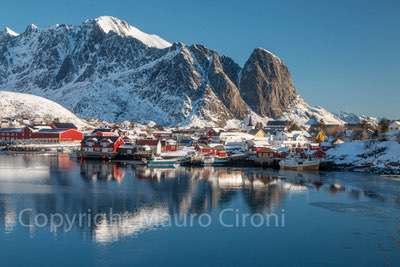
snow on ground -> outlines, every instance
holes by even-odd
[[[385,141],[381,142],[377,141],[359,141],[357,142],[343,143],[327,151],[327,159],[332,160],[338,165],[351,165],[357,167],[365,166],[375,168],[400,169],[400,144],[395,141]]]
[[[0,116],[4,118],[6,117],[13,118],[18,117],[23,118],[27,118],[31,119],[38,118],[51,120],[58,119],[62,122],[71,122],[80,127],[86,126],[84,125],[86,124],[70,111],[58,104],[50,100],[40,97],[28,94],[17,93],[5,91],[0,91],[0,107],[1,111]]]

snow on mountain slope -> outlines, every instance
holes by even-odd
[[[332,124],[343,125],[344,121],[332,113],[321,107],[317,107],[311,106],[305,102],[302,97],[298,96],[296,100],[285,115],[281,118],[291,120],[295,122],[300,125],[312,124],[317,123],[322,121],[326,124]]]
[[[372,125],[375,125],[375,127],[378,123],[378,119],[376,118],[362,115],[358,115],[353,113],[344,112],[340,112],[337,116],[342,119],[345,123],[352,124],[357,124],[363,122],[361,121],[366,121]]]
[[[4,91],[0,91],[0,111],[1,109],[0,117],[21,118],[31,118],[29,119],[38,118],[52,120],[58,119],[62,122],[71,122],[79,126],[84,126],[83,122],[71,112],[60,105],[47,99],[40,97],[32,95],[12,92]]]
[[[20,35],[11,29],[7,27],[6,26],[2,34],[6,35],[4,36],[15,37],[17,36]]]
[[[42,29],[32,25],[28,26],[24,32],[11,38],[0,38],[0,88],[44,97],[61,104],[83,118],[97,118],[110,121],[120,121],[131,120],[145,123],[151,121],[168,126],[182,125],[224,126],[229,120],[243,120],[254,113],[263,118],[280,118],[283,114],[303,125],[313,116],[328,122],[337,122],[337,118],[326,110],[309,106],[299,96],[290,77],[290,73],[286,65],[276,56],[264,49],[255,49],[243,68],[231,59],[201,45],[187,45],[180,43],[171,44],[157,36],[144,33],[124,21],[111,17],[100,17],[75,26],[60,24]]]
[[[105,33],[109,33],[111,31],[123,36],[129,36],[134,38],[142,42],[148,46],[157,48],[161,49],[166,48],[171,46],[172,44],[163,39],[156,35],[152,35],[145,33],[134,27],[130,25],[126,22],[114,17],[108,16],[102,16],[95,19],[96,22]]]

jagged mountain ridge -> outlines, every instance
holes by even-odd
[[[0,87],[22,92],[43,96],[62,104],[82,117],[94,117],[112,121],[132,120],[141,121],[154,121],[163,125],[206,124],[223,125],[228,119],[243,119],[254,111],[258,116],[275,118],[290,114],[298,101],[297,94],[287,68],[279,58],[264,49],[256,49],[245,65],[243,69],[231,59],[201,45],[188,46],[181,43],[172,44],[155,35],[146,34],[125,22],[113,17],[100,17],[93,20],[89,20],[78,26],[56,25],[42,30],[31,24],[22,34],[17,34],[8,28],[8,34],[0,35]]]

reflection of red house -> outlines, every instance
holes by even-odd
[[[112,175],[113,179],[120,183],[123,181],[125,174],[122,168],[121,168],[116,165],[112,165]]]
[[[84,137],[83,133],[75,129],[43,129],[36,132],[33,132],[31,138],[36,140],[52,142],[57,142],[76,141],[82,141]]]
[[[65,169],[65,170],[73,168],[73,163],[69,156],[66,154],[60,154],[58,157],[58,167],[61,169]]]

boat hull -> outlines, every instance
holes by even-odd
[[[284,170],[299,171],[318,171],[320,167],[320,162],[316,160],[297,161],[293,160],[283,160],[279,162],[280,169]]]
[[[148,162],[147,166],[150,168],[176,168],[180,165],[179,164],[176,160],[152,160]]]

